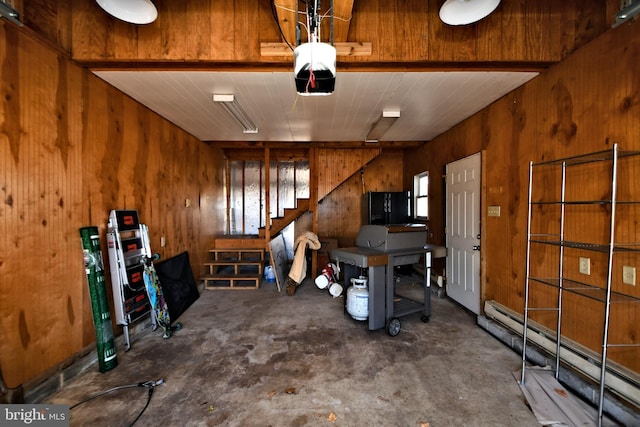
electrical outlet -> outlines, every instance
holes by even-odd
[[[581,274],[590,275],[590,258],[583,257],[579,257],[579,271]]]
[[[488,207],[488,216],[493,217],[500,217],[501,214],[500,207],[499,205],[493,205]]]
[[[166,240],[165,236],[161,236],[160,239],[160,245],[161,247],[165,247],[166,245]]]
[[[185,201],[185,207],[188,208],[191,206],[191,201],[188,197]]]
[[[627,266],[623,266],[623,283],[628,285],[635,286],[636,278],[636,271],[635,267]]]

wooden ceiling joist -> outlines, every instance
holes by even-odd
[[[299,3],[298,0],[274,0],[274,5],[278,21],[282,34],[283,39],[282,42],[291,46],[296,46],[296,25],[298,21],[306,22],[306,11],[298,8]],[[353,8],[354,0],[333,0],[333,40],[337,49],[339,43],[346,43],[347,41]],[[321,30],[322,38],[322,42],[330,42],[331,33],[329,16],[332,12],[328,8],[328,2],[323,2],[323,8],[320,12],[321,16],[328,15],[322,21]],[[303,43],[307,41],[305,37],[301,37]]]
[[[361,141],[341,142],[332,141],[326,142],[321,142],[283,141],[284,142],[268,141],[204,141],[207,145],[225,150],[253,150],[261,152],[266,148],[274,150],[321,148],[342,149],[365,148],[411,148],[420,146],[426,143],[425,141],[390,141],[368,142]]]

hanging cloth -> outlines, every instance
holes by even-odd
[[[317,236],[312,232],[306,231],[296,238],[294,245],[294,259],[291,268],[289,272],[286,286],[288,295],[293,295],[296,289],[302,282],[306,276],[307,265],[306,258],[306,251],[307,247],[313,250],[317,250],[321,248],[321,244]]]

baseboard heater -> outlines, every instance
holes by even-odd
[[[566,366],[589,378],[597,385],[600,381],[601,367],[601,355],[569,339],[563,338],[560,351],[560,360]],[[640,375],[612,361],[607,361],[607,372],[605,380],[605,385],[608,390],[636,408],[640,408]],[[517,334],[520,341],[519,343],[512,343],[512,348],[518,348],[522,352],[523,316],[516,312],[494,301],[486,301],[484,309],[485,317],[494,320]],[[548,354],[555,364],[556,342],[556,332],[530,320],[528,320],[528,333],[527,356],[529,356],[529,345],[533,344]],[[599,394],[599,389],[593,391]]]

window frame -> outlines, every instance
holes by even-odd
[[[415,175],[414,174],[413,185],[413,203],[415,208],[414,213],[414,219],[422,221],[429,221],[429,212],[430,208],[429,197],[430,192],[429,189],[430,184],[429,171],[424,171]],[[419,200],[423,199],[426,201],[426,216],[420,215],[418,213]],[[420,183],[425,177],[426,179],[426,195]]]

